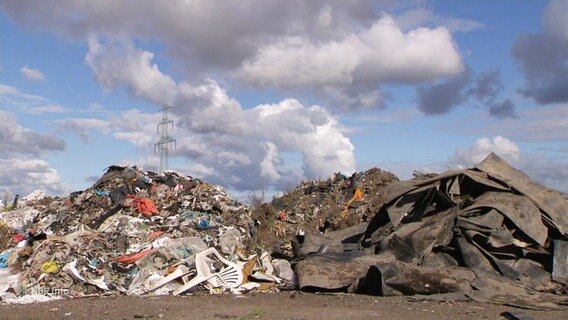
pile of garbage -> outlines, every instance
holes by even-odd
[[[356,172],[349,176],[345,176],[339,172],[334,174],[331,178],[324,180],[315,180],[303,181],[294,189],[279,197],[274,198],[269,204],[264,204],[252,209],[252,217],[257,224],[258,238],[260,245],[289,259],[293,259],[292,242],[296,235],[302,235],[306,233],[321,233],[344,229],[372,219],[386,200],[385,186],[400,180],[393,174],[377,168],[373,168],[363,172]]]
[[[228,292],[241,293],[253,290],[267,291],[294,286],[294,275],[287,260],[273,259],[251,239],[257,230],[248,207],[230,198],[221,187],[170,171],[158,174],[129,166],[110,166],[98,181],[86,190],[72,193],[66,198],[46,197],[43,192],[37,191],[23,198],[16,204],[0,213],[0,299],[4,302],[23,300],[30,296],[70,297],[119,293],[132,295],[151,294],[186,294],[204,287],[213,293]]]
[[[299,287],[303,291],[343,291],[387,296],[398,295],[412,295],[415,299],[474,300],[537,309],[552,309],[568,303],[568,198],[564,194],[532,182],[528,176],[512,167],[495,154],[491,154],[474,168],[418,177],[412,180],[392,183],[386,186],[386,201],[370,221],[341,230],[322,233],[307,233],[298,239],[296,256],[299,260],[295,266]]]
[[[0,298],[2,302],[28,301],[30,296],[71,297],[117,293],[131,295],[191,294],[198,291],[239,294],[252,291],[266,292],[284,289],[296,289],[312,292],[348,292],[386,296],[407,295],[414,299],[473,300],[537,309],[552,309],[568,303],[568,197],[560,192],[541,186],[494,154],[490,155],[474,168],[435,174],[416,174],[413,180],[400,181],[393,174],[376,168],[347,177],[339,173],[324,181],[304,181],[294,189],[268,203],[256,203],[252,208],[230,198],[220,187],[171,171],[157,174],[129,166],[112,166],[89,188],[62,198],[47,197],[41,192],[34,192],[0,213]]]

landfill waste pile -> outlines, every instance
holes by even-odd
[[[293,259],[292,244],[297,235],[301,236],[305,233],[321,233],[344,229],[365,222],[369,222],[384,203],[386,199],[386,185],[400,180],[393,174],[375,167],[364,172],[356,172],[350,176],[346,176],[338,172],[326,180],[317,180],[303,181],[294,189],[279,197],[274,198],[269,204],[263,204],[252,208],[252,216],[257,226],[259,244],[263,247],[268,248],[274,254],[278,254],[288,259]]]
[[[528,176],[512,167],[493,153],[472,169],[420,176],[410,180],[391,183],[386,186],[385,203],[369,221],[344,229],[322,233],[306,233],[298,238],[295,253],[297,261],[294,265],[299,288],[304,291],[340,291],[387,296],[400,295],[412,295],[413,299],[470,300],[502,304],[534,309],[554,309],[567,304],[568,266],[568,199],[566,195],[532,182]]]
[[[110,166],[98,181],[86,190],[72,193],[66,198],[48,197],[39,190],[0,212],[0,301],[10,303],[41,301],[46,297],[72,297],[118,293],[132,295],[155,294],[188,294],[200,288],[212,293],[231,292],[237,294],[254,290],[267,291],[295,287],[295,278],[288,261],[271,258],[269,254],[258,248],[252,238],[256,227],[250,216],[249,208],[230,198],[220,187],[170,171],[158,174],[127,166]]]
[[[535,183],[493,153],[473,168],[437,174],[416,174],[413,180],[400,181],[393,174],[376,168],[347,177],[339,173],[324,181],[304,181],[294,189],[268,203],[257,202],[250,207],[231,199],[220,187],[170,171],[158,174],[127,166],[112,166],[90,188],[63,198],[46,197],[42,192],[34,192],[0,213],[0,303],[40,301],[46,297],[71,297],[112,294],[143,295],[185,295],[199,292],[240,294],[252,291],[299,290],[310,292],[346,292],[386,296],[407,295],[413,299],[472,300],[536,309],[554,309],[568,303],[568,199],[566,195]]]

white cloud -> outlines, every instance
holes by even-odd
[[[80,0],[45,0],[41,1],[2,1],[0,8],[16,22],[40,30],[48,30],[67,37],[76,38],[84,38],[93,31],[105,36],[128,35],[136,38],[163,43],[170,54],[188,62],[191,70],[209,68],[234,68],[239,66],[243,60],[256,52],[259,47],[275,39],[297,35],[305,35],[309,37],[330,38],[348,32],[376,19],[380,11],[394,6],[390,0],[372,4],[361,1],[340,1],[325,3],[317,1],[291,1],[267,0],[260,3],[255,0],[244,0],[233,2],[221,0],[196,1],[170,0],[167,7],[152,0],[103,1],[87,2]]]
[[[0,85],[0,95],[13,95],[18,94],[21,92],[16,88],[14,87],[1,84]]]
[[[448,170],[453,170],[461,168],[471,168],[483,160],[490,152],[494,152],[505,160],[512,166],[528,175],[532,180],[546,186],[563,192],[568,193],[568,162],[563,154],[566,150],[559,149],[556,156],[552,153],[542,153],[522,151],[516,143],[507,138],[500,136],[496,136],[491,138],[483,137],[478,139],[470,146],[466,148],[457,147],[454,155],[451,159],[434,161],[430,160],[418,161],[409,161],[389,162],[381,163],[380,167],[385,170],[388,170],[394,173],[401,179],[411,179],[414,170],[425,173],[441,173]]]
[[[65,143],[57,137],[52,135],[37,132],[21,126],[14,115],[0,109],[0,151],[0,194],[16,194],[25,195],[36,189],[41,189],[51,194],[60,194],[64,191],[64,187],[58,174],[54,169],[50,168],[47,162],[37,158],[49,152],[58,151],[63,151],[65,148]]]
[[[467,167],[474,165],[482,161],[486,156],[492,152],[509,161],[519,161],[519,148],[515,143],[508,139],[501,136],[496,136],[492,139],[485,137],[478,139],[472,146],[467,149],[456,149],[455,157],[458,163]]]
[[[69,110],[60,105],[51,102],[44,97],[36,95],[25,93],[21,91],[16,87],[0,84],[0,103],[7,109],[9,109],[15,112],[19,112],[34,115],[39,115],[51,113],[59,113],[68,112]]]
[[[19,194],[24,196],[35,190],[41,190],[52,195],[61,195],[67,191],[67,187],[63,184],[59,175],[55,169],[50,168],[49,164],[43,160],[37,159],[33,159],[22,157],[5,159],[0,158],[0,194]]]
[[[548,4],[545,10],[542,20],[543,25],[547,33],[554,35],[565,41],[568,40],[568,19],[566,19],[566,14],[568,14],[568,1],[564,0],[551,0]]]
[[[28,80],[33,81],[43,81],[45,80],[45,76],[40,70],[31,68],[26,65],[24,65],[20,70],[21,74]]]
[[[230,80],[240,84],[290,89],[297,95],[318,96],[331,106],[347,109],[356,108],[382,107],[385,101],[380,86],[386,83],[414,83],[435,80],[459,73],[463,68],[460,54],[452,38],[451,31],[476,28],[474,21],[447,18],[441,19],[442,23],[432,25],[414,24],[413,28],[401,29],[392,18],[382,12],[406,6],[393,1],[370,2],[362,1],[288,1],[270,0],[259,3],[254,0],[228,2],[219,0],[201,1],[170,0],[167,7],[150,0],[128,1],[104,1],[86,2],[77,0],[49,1],[38,2],[10,2],[0,4],[0,8],[18,23],[42,30],[49,30],[67,37],[83,39],[95,32],[106,40],[119,37],[162,45],[165,54],[175,59],[189,81],[198,82],[207,77],[214,77],[220,81]],[[170,103],[173,81],[152,63],[153,54],[142,50],[133,50],[130,41],[102,44],[91,35],[89,41],[91,54],[86,61],[91,66],[97,64],[95,76],[107,90],[115,89],[119,81],[137,95],[150,91],[148,85],[153,84],[152,101],[159,104]],[[112,68],[121,63],[128,64],[123,73],[113,73]],[[145,77],[134,78],[131,71],[138,68],[144,70]],[[124,60],[117,60],[117,55],[129,56]],[[328,96],[329,91],[335,92],[333,96]]]
[[[0,109],[0,117],[3,121],[0,121],[0,149],[3,155],[9,155],[13,154],[39,156],[41,154],[51,151],[64,151],[65,147],[64,141],[53,135],[36,132],[27,128],[25,128],[19,125],[14,115]]]
[[[341,43],[333,42],[322,44],[311,43],[309,39],[298,37],[291,37],[260,49],[258,55],[249,61],[245,61],[242,68],[237,72],[237,76],[244,80],[261,86],[294,87],[309,85],[324,85],[349,84],[353,82],[353,72],[360,63],[360,57],[354,47]]]
[[[188,82],[177,84],[150,62],[152,53],[135,49],[130,42],[122,42],[104,47],[92,36],[86,59],[101,85],[108,88],[119,88],[125,85],[133,95],[156,102],[163,96],[175,97],[170,115],[176,125],[172,136],[179,137],[176,150],[172,151],[171,156],[179,155],[193,161],[201,172],[209,174],[206,179],[215,183],[224,184],[239,189],[282,188],[296,182],[300,178],[324,178],[337,171],[351,172],[355,169],[354,148],[348,138],[342,133],[343,129],[336,118],[320,106],[305,106],[295,99],[286,99],[274,104],[268,104],[246,109],[214,80],[209,79],[198,85],[193,85]],[[150,152],[157,140],[156,126],[162,115],[158,113],[147,114],[136,110],[130,110],[117,117],[105,120],[87,119],[67,119],[60,127],[76,131],[85,138],[90,130],[97,130],[121,140],[129,141],[138,148]],[[303,167],[295,169],[286,168],[280,158],[280,152],[301,154]],[[145,79],[143,84],[139,79]]]
[[[64,107],[56,104],[49,104],[47,105],[41,105],[33,106],[24,111],[27,113],[30,114],[38,115],[50,113],[62,113],[67,111]]]
[[[342,134],[342,128],[336,119],[323,108],[316,106],[307,107],[292,99],[286,99],[276,104],[260,105],[251,109],[243,109],[239,102],[230,97],[215,81],[210,80],[203,84],[195,87],[187,83],[181,84],[179,98],[171,112],[177,116],[177,131],[174,135],[192,137],[191,145],[203,147],[189,151],[182,146],[189,145],[180,140],[178,154],[190,157],[195,161],[213,169],[220,177],[233,177],[234,184],[253,190],[258,189],[258,185],[282,186],[299,177],[295,174],[285,170],[279,156],[280,152],[300,153],[303,159],[303,177],[309,178],[326,177],[336,171],[350,172],[354,170],[355,163],[352,143]],[[189,131],[186,135],[180,129]]]
[[[89,50],[85,58],[86,63],[90,66],[94,74],[95,78],[105,90],[110,91],[114,89],[118,86],[125,85],[133,94],[142,98],[148,99],[159,105],[172,103],[175,97],[176,91],[176,86],[172,78],[162,73],[156,64],[152,64],[153,53],[146,51],[135,49],[130,41],[123,39],[113,43],[101,44],[95,36],[91,35],[88,40]]]
[[[260,163],[260,176],[270,181],[276,181],[280,179],[280,175],[277,168],[279,164],[280,160],[278,157],[278,152],[277,148],[275,144],[271,142],[265,142],[262,146],[266,153],[265,157]]]
[[[467,149],[456,148],[455,158],[449,161],[449,165],[454,165],[458,164],[464,167],[470,167],[482,161],[490,152],[494,152],[507,161],[514,167],[524,172],[535,181],[544,185],[564,192],[568,192],[568,163],[565,157],[560,157],[556,158],[549,155],[526,152],[522,152],[516,143],[508,139],[501,136],[497,136],[492,139],[484,137],[479,139],[471,146]]]
[[[477,21],[469,19],[464,19],[449,17],[443,17],[430,10],[423,8],[416,8],[405,11],[396,17],[395,18],[397,22],[403,30],[407,30],[421,26],[443,26],[453,32],[459,31],[462,32],[467,32],[484,27],[484,25]]]
[[[201,178],[239,190],[275,189],[279,191],[296,184],[300,178],[324,178],[337,171],[354,172],[355,162],[352,143],[342,134],[343,129],[337,120],[323,108],[318,106],[306,107],[296,100],[287,99],[275,104],[260,105],[251,109],[245,109],[212,79],[195,87],[187,82],[180,84],[178,97],[169,115],[176,125],[171,134],[177,141],[177,149],[171,152],[171,156],[180,156],[192,162],[187,168],[176,167],[183,172],[187,171],[202,174]],[[129,142],[148,153],[152,152],[154,143],[158,140],[156,125],[162,117],[159,112],[149,114],[136,110],[130,110],[114,118],[105,120],[89,119],[69,119],[62,123],[62,128],[86,134],[92,129]],[[302,159],[302,168],[286,166],[281,157],[281,152],[299,154]],[[155,162],[149,163],[150,169],[157,170]]]
[[[268,85],[278,87],[299,87],[307,85],[319,86],[324,85],[342,85],[358,83],[413,82],[427,81],[450,75],[454,75],[464,70],[461,58],[450,33],[446,28],[440,27],[432,29],[426,28],[418,28],[404,33],[390,16],[386,15],[369,28],[357,34],[350,34],[338,41],[312,41],[307,38],[299,37],[285,38],[261,48],[253,58],[245,61],[237,74],[241,78],[258,85]]]

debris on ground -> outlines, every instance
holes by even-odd
[[[138,295],[186,295],[198,292],[242,294],[253,291],[299,290],[311,292],[347,292],[387,296],[406,295],[418,300],[454,301],[473,300],[534,309],[554,309],[568,303],[568,199],[565,195],[537,184],[494,154],[473,168],[436,174],[416,174],[413,180],[401,181],[391,173],[375,168],[348,176],[338,173],[324,181],[304,181],[294,189],[268,203],[256,202],[250,207],[231,199],[222,188],[172,171],[157,174],[129,166],[110,166],[99,180],[86,190],[72,193],[67,197],[49,197],[38,191],[20,199],[19,203],[0,213],[0,300],[6,302],[34,300],[38,294],[54,298],[113,294]]]
[[[0,295],[2,302],[15,301],[16,297],[34,297],[40,294],[54,297],[96,295],[112,292],[133,295],[152,294],[189,293],[198,287],[207,288],[212,294],[227,291],[241,293],[252,290],[268,291],[277,289],[280,285],[289,287],[293,280],[285,271],[286,281],[277,277],[268,254],[257,247],[251,236],[257,233],[248,207],[230,198],[221,187],[170,171],[158,174],[127,166],[110,166],[99,180],[86,190],[72,193],[66,198],[48,197],[39,190],[21,199],[18,206],[0,213]],[[205,280],[179,291],[196,273]],[[222,252],[198,259],[198,253],[216,249]],[[225,273],[230,269],[231,275],[240,274],[236,282]],[[208,272],[200,275],[199,270]]]
[[[532,182],[526,175],[510,166],[495,154],[491,154],[473,169],[460,170],[388,184],[385,203],[365,228],[352,229],[353,232],[333,235],[304,235],[304,242],[297,255],[301,260],[295,265],[300,289],[311,291],[344,291],[388,296],[397,295],[412,295],[418,299],[432,298],[439,299],[441,294],[446,300],[469,299],[535,309],[552,309],[568,303],[566,292],[567,280],[568,200],[565,195]],[[333,248],[326,253],[317,248]],[[353,245],[360,246],[361,250],[352,250]],[[311,248],[306,256],[304,246]]]
[[[306,233],[325,233],[345,229],[361,223],[368,223],[384,203],[386,198],[386,186],[399,180],[394,174],[375,168],[362,172],[356,172],[349,176],[337,172],[331,178],[322,181],[314,180],[301,182],[296,188],[279,197],[274,198],[270,204],[264,204],[252,209],[252,217],[258,226],[258,238],[260,245],[289,258],[293,258],[292,243],[296,236]]]

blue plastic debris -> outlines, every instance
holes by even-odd
[[[4,269],[8,267],[8,260],[10,252],[10,250],[5,250],[7,251],[2,252],[2,254],[0,254],[0,268],[2,268]]]
[[[209,226],[209,221],[204,219],[201,219],[197,225],[198,228],[203,229],[208,228]]]

